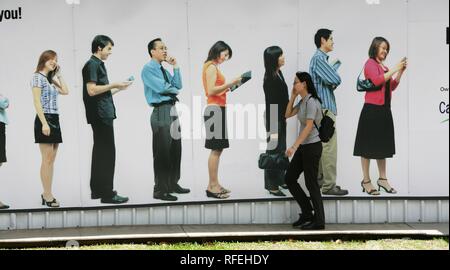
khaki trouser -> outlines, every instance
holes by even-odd
[[[322,192],[326,192],[335,187],[336,183],[337,161],[337,128],[334,134],[328,143],[322,143],[323,147],[322,156],[319,165],[319,182],[322,186]],[[336,116],[329,110],[327,115],[331,117],[335,122],[335,129],[336,127]],[[327,110],[323,110],[324,113]]]

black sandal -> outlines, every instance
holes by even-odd
[[[220,199],[228,199],[229,197],[230,196],[226,193],[221,193],[223,192],[218,193],[214,193],[208,190],[206,190],[206,193],[207,197],[211,198]]]
[[[380,195],[380,192],[375,189],[369,190],[367,190],[364,186],[364,184],[368,184],[372,182],[371,181],[365,182],[365,180],[364,180],[361,182],[362,192],[366,192],[368,194],[373,196],[377,196]]]
[[[11,207],[2,203],[0,203],[0,210],[5,210],[10,208]]]
[[[379,178],[377,182],[378,186],[379,186],[378,191],[380,191],[382,187],[385,191],[386,192],[390,194],[395,194],[398,192],[393,188],[391,187],[389,190],[384,186],[380,184],[380,181],[386,181],[387,183],[388,179],[383,178]]]
[[[44,199],[43,195],[41,195],[42,203],[42,205],[46,205],[48,207],[55,208],[59,208],[60,206],[56,199],[55,198],[51,201],[49,202]]]
[[[269,190],[269,193],[274,196],[280,197],[284,197],[287,195],[285,194],[280,190],[273,191]]]

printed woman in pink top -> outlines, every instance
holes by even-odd
[[[381,86],[381,89],[373,91],[367,92],[365,96],[365,103],[360,116],[354,149],[354,156],[360,156],[364,178],[361,184],[363,191],[371,195],[380,195],[380,190],[383,189],[388,193],[395,194],[398,192],[389,184],[386,174],[386,159],[394,157],[395,151],[395,140],[393,119],[391,109],[391,102],[392,92],[397,88],[404,73],[407,67],[407,59],[404,58],[391,70],[383,64],[390,50],[390,44],[384,37],[376,37],[371,44],[369,51],[369,58],[365,64],[364,73],[366,78],[372,81],[375,86]],[[379,171],[378,190],[372,185],[369,173],[370,163],[370,159],[376,159]]]

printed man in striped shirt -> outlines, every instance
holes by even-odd
[[[314,40],[317,47],[317,51],[312,58],[310,64],[310,73],[312,77],[319,96],[322,101],[322,108],[336,123],[337,110],[334,92],[341,83],[341,79],[337,71],[342,63],[339,60],[329,61],[328,53],[333,51],[334,45],[332,31],[328,29],[319,29],[316,34]],[[349,191],[342,189],[336,185],[337,144],[337,130],[328,143],[323,143],[323,150],[319,168],[319,183],[321,184],[322,194],[327,195],[336,195],[340,196],[347,195]]]

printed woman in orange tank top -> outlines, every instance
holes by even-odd
[[[224,149],[229,148],[229,144],[227,136],[226,116],[226,98],[230,88],[241,83],[242,78],[238,77],[230,83],[226,83],[225,78],[217,66],[232,58],[232,50],[224,41],[219,41],[212,46],[209,52],[208,57],[203,67],[202,75],[204,88],[208,106],[206,107],[204,115],[206,132],[206,137],[205,148],[210,149],[211,151],[208,162],[209,176],[209,183],[206,192],[207,197],[218,199],[226,199],[230,197],[231,191],[221,186],[218,177],[218,168],[221,155]]]

